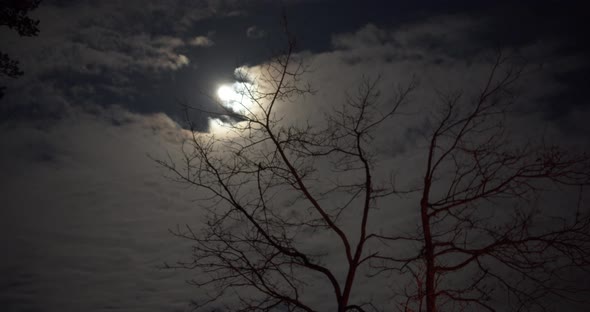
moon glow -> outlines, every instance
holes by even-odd
[[[229,85],[221,85],[217,90],[217,96],[223,106],[232,110],[233,112],[243,114],[250,110],[252,102],[248,96],[247,90],[248,86],[243,83],[236,83]]]
[[[248,115],[253,113],[253,102],[251,99],[249,91],[254,87],[252,83],[238,82],[234,82],[236,83],[220,85],[216,91],[216,96],[219,104],[228,109],[233,113]],[[227,124],[219,118],[210,118],[209,123],[209,131],[213,133],[222,133],[227,132],[227,129],[223,130],[230,124]]]
[[[220,100],[224,102],[229,101],[235,98],[236,98],[237,94],[233,89],[232,87],[225,85],[223,85],[218,88],[217,93],[218,96]]]

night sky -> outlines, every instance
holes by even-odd
[[[0,51],[19,61],[23,76],[12,78],[0,75],[0,86],[6,86],[4,97],[0,99],[0,244],[0,311],[187,311],[200,290],[185,283],[196,272],[161,270],[160,265],[190,256],[190,243],[174,237],[167,230],[186,223],[198,226],[204,212],[194,200],[198,195],[190,187],[171,181],[167,171],[152,160],[177,156],[186,131],[183,103],[199,109],[189,114],[197,132],[211,131],[212,118],[219,86],[237,83],[236,70],[256,70],[282,48],[281,15],[285,12],[291,32],[297,36],[296,53],[310,66],[305,78],[316,92],[286,105],[278,112],[294,120],[315,120],[316,116],[345,101],[364,77],[381,77],[382,98],[387,99],[397,83],[407,83],[415,76],[420,86],[402,110],[411,120],[398,123],[395,132],[375,141],[375,149],[386,155],[378,162],[385,168],[394,168],[400,180],[416,181],[423,173],[414,155],[424,144],[420,131],[425,125],[411,119],[435,109],[436,91],[461,89],[473,92],[489,67],[490,56],[499,49],[513,53],[528,65],[514,105],[515,136],[526,141],[543,136],[577,150],[588,150],[590,104],[588,97],[590,66],[589,34],[585,23],[590,16],[579,1],[473,1],[187,0],[44,0],[28,16],[40,20],[38,36],[27,37],[0,25]],[[570,201],[555,193],[546,200],[558,212]],[[386,298],[387,286],[374,284],[375,298]],[[584,209],[588,210],[588,193],[582,199]],[[401,217],[396,223],[405,223],[412,218]]]

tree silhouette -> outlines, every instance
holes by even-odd
[[[417,235],[381,237],[384,241],[420,242],[418,250],[410,258],[382,257],[375,267],[386,271],[391,269],[410,274],[415,282],[412,291],[406,287],[400,306],[406,311],[498,310],[495,294],[501,292],[511,300],[513,310],[546,310],[544,297],[552,295],[567,300],[573,289],[555,283],[555,278],[566,276],[572,268],[585,269],[589,266],[590,236],[590,217],[581,213],[580,206],[568,216],[549,216],[534,202],[550,185],[581,186],[590,183],[589,158],[586,154],[576,154],[555,146],[511,143],[511,133],[507,130],[504,117],[513,94],[511,87],[520,77],[524,68],[507,64],[510,58],[498,53],[486,83],[478,95],[462,106],[462,92],[440,95],[441,110],[435,114],[433,130],[428,137],[427,161],[425,165],[419,205],[421,225]]]
[[[590,251],[589,217],[581,212],[552,222],[550,226],[536,226],[542,213],[535,208],[533,198],[543,190],[545,183],[579,186],[589,184],[590,160],[585,154],[574,154],[558,147],[510,144],[503,118],[512,99],[511,87],[521,76],[523,68],[508,62],[509,58],[499,54],[491,68],[489,78],[476,98],[464,101],[461,93],[440,94],[441,109],[432,116],[424,116],[432,126],[426,141],[428,145],[421,184],[406,190],[396,188],[394,183],[379,183],[374,177],[381,174],[374,146],[375,138],[384,133],[379,129],[399,116],[398,111],[418,85],[415,81],[397,87],[394,99],[381,106],[378,79],[364,79],[355,93],[348,96],[345,104],[326,116],[321,126],[291,120],[280,114],[280,105],[291,104],[312,91],[301,79],[307,68],[294,53],[295,41],[287,31],[287,49],[267,63],[259,77],[243,77],[242,102],[217,114],[229,116],[240,122],[224,125],[226,133],[221,135],[198,133],[187,116],[191,137],[183,144],[181,161],[155,160],[171,172],[178,182],[196,187],[204,194],[200,199],[207,216],[203,228],[178,227],[173,234],[193,242],[192,258],[166,267],[200,270],[191,283],[207,291],[206,296],[194,302],[195,307],[222,307],[234,311],[376,311],[382,309],[365,291],[376,279],[388,279],[402,287],[402,300],[394,297],[393,306],[404,311],[504,310],[507,306],[498,301],[495,293],[517,299],[514,309],[544,307],[539,296],[568,294],[569,289],[549,283],[553,277],[562,277],[567,270],[586,268]],[[376,210],[394,209],[390,196],[416,196],[415,213],[419,222],[416,233],[399,233],[396,220],[375,220]],[[310,247],[315,239],[331,241],[322,249]],[[328,308],[313,300],[320,293],[325,296]],[[329,288],[330,294],[320,292]]]
[[[42,0],[2,0],[0,3],[0,26],[6,26],[11,29],[16,31],[21,36],[37,36],[39,29],[38,30],[39,20],[34,20],[27,16],[28,13],[38,7],[38,6]],[[11,78],[16,78],[24,74],[19,67],[19,62],[9,57],[9,55],[0,51],[0,74],[4,75]],[[5,88],[0,86],[0,98],[3,97]]]

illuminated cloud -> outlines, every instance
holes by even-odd
[[[205,36],[198,36],[196,37],[195,37],[188,42],[188,44],[192,46],[203,47],[210,47],[214,45],[214,42],[209,38]]]

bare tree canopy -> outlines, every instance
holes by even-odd
[[[347,101],[327,114],[319,123],[293,119],[281,113],[280,105],[295,105],[314,92],[302,78],[308,69],[295,51],[295,41],[289,33],[286,50],[265,65],[259,74],[243,76],[242,101],[220,113],[238,121],[223,124],[225,133],[199,133],[191,126],[191,134],[184,144],[182,161],[158,160],[179,181],[199,190],[201,207],[207,211],[207,219],[198,231],[187,225],[172,232],[193,242],[191,259],[168,266],[198,270],[191,283],[207,291],[207,297],[195,299],[195,306],[242,311],[468,311],[545,310],[545,299],[552,297],[577,299],[571,285],[559,280],[588,267],[590,252],[590,217],[583,207],[574,207],[571,214],[551,217],[535,201],[546,189],[557,186],[580,188],[590,182],[590,157],[550,144],[516,141],[505,120],[515,100],[515,84],[522,76],[526,67],[509,55],[498,53],[490,65],[488,76],[483,85],[466,86],[464,91],[440,92],[436,108],[423,116],[423,154],[415,158],[422,163],[421,180],[401,182],[380,160],[376,141],[387,126],[409,116],[400,112],[400,108],[410,104],[418,84],[416,79],[402,78],[393,98],[381,99],[379,79],[363,78],[356,91],[347,93]],[[416,231],[401,230],[400,223],[407,221],[378,219],[382,211],[390,211],[394,217],[398,200],[410,200]],[[377,302],[365,287],[366,283],[395,286],[388,302]],[[331,245],[314,245],[317,237],[329,238]],[[311,293],[326,295],[322,303],[311,300]]]

